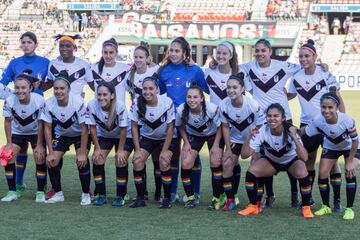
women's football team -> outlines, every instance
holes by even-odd
[[[103,42],[101,59],[92,66],[75,56],[77,36],[59,35],[55,37],[59,44],[59,57],[51,61],[35,54],[38,43],[35,33],[26,32],[19,38],[24,55],[12,60],[3,75],[0,84],[0,99],[5,99],[3,111],[6,142],[0,149],[0,156],[8,186],[8,193],[0,200],[8,203],[21,197],[26,188],[23,177],[27,162],[27,149],[30,142],[35,161],[37,186],[35,201],[39,203],[55,203],[65,201],[61,183],[61,172],[64,155],[73,144],[76,151],[75,160],[79,175],[82,191],[80,204],[101,206],[107,203],[105,175],[105,163],[111,151],[115,148],[116,196],[112,203],[113,207],[121,207],[130,199],[127,193],[129,159],[132,152],[133,178],[137,195],[129,206],[133,208],[144,207],[148,199],[146,161],[151,156],[154,168],[155,189],[154,200],[160,203],[160,208],[170,208],[178,199],[178,179],[179,171],[185,193],[184,208],[194,208],[200,200],[201,162],[199,155],[206,141],[211,171],[212,198],[207,209],[228,211],[236,209],[239,202],[238,192],[241,171],[239,159],[251,159],[250,165],[245,174],[245,187],[249,201],[246,208],[237,213],[242,216],[255,215],[272,206],[275,200],[272,177],[281,171],[287,171],[291,187],[291,206],[300,208],[304,217],[311,218],[344,211],[343,220],[354,220],[353,206],[357,189],[356,170],[360,153],[355,122],[345,111],[345,106],[340,94],[340,87],[333,75],[329,73],[326,64],[316,64],[318,56],[312,40],[301,46],[299,53],[300,65],[293,64],[271,59],[272,47],[267,39],[260,39],[255,45],[255,60],[244,64],[238,64],[235,46],[229,40],[217,44],[215,58],[208,69],[203,70],[191,60],[191,48],[185,38],[177,37],[170,43],[165,59],[158,65],[152,62],[149,47],[144,41],[134,51],[134,62],[132,66],[117,62],[118,44],[113,38]],[[318,174],[318,182],[322,203],[322,207],[313,214],[311,208],[314,203],[312,192],[315,176],[315,160],[320,144],[322,149]],[[299,129],[293,125],[288,101],[297,96],[301,107],[301,116]],[[342,209],[340,198],[342,178],[338,160],[341,155],[345,158],[346,208]],[[87,84],[94,92],[94,98],[88,103],[84,102],[83,88]],[[131,107],[127,109],[125,102],[126,91],[131,95]],[[91,171],[90,164],[95,185],[94,196],[90,193]],[[42,93],[52,88],[53,96],[45,100]],[[334,194],[332,208],[330,204],[330,183]],[[46,193],[47,175],[50,179],[51,190]],[[14,82],[14,90],[7,87],[10,82]],[[95,147],[90,157],[89,152],[91,144]],[[265,191],[267,195],[263,205],[262,200]],[[205,93],[211,97],[208,102],[205,97]],[[297,200],[299,191],[302,201]]]

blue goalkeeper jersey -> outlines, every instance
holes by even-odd
[[[174,103],[175,107],[177,107],[186,101],[186,94],[187,88],[194,84],[198,85],[205,92],[209,95],[209,90],[207,85],[205,81],[204,73],[200,67],[196,65],[190,66],[185,65],[184,61],[181,63],[176,65],[171,63],[164,67],[159,69],[159,80],[160,94],[166,93],[168,97],[170,97]]]
[[[14,80],[17,75],[22,74],[25,69],[31,69],[32,71],[31,77],[32,76],[41,80],[43,84],[47,75],[49,60],[46,58],[36,55],[32,55],[34,56],[22,56],[14,59],[10,61],[9,65],[7,67],[4,71],[0,82],[5,85],[7,85]],[[34,92],[39,93],[37,94],[43,95],[43,93],[41,89],[35,89]]]

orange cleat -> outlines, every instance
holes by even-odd
[[[259,214],[259,210],[257,205],[249,204],[248,205],[244,210],[238,211],[238,214],[244,216],[252,215],[256,215]]]
[[[303,206],[302,209],[302,211],[304,218],[314,218],[314,216],[311,210],[311,207],[309,206]]]

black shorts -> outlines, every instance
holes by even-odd
[[[55,137],[53,140],[53,150],[55,151],[59,151],[64,152],[68,151],[70,146],[73,144],[75,148],[75,149],[79,149],[81,145],[81,136],[72,137],[58,136],[60,137]],[[90,141],[89,137],[88,140],[86,148],[89,150],[90,150],[91,141]]]
[[[205,142],[207,142],[208,146],[208,148],[209,152],[214,143],[216,135],[212,135],[207,137],[201,137],[192,135],[188,135],[188,138],[192,149],[198,151],[196,152],[200,152]],[[224,147],[224,142],[222,138],[221,139],[219,145],[220,149]]]
[[[111,150],[115,145],[115,151],[117,151],[119,143],[119,139],[117,138],[112,138],[98,137],[98,141],[100,146],[100,149],[105,150]]]
[[[275,169],[277,173],[281,171],[287,171],[296,160],[298,160],[298,157],[294,157],[289,163],[285,164],[281,164],[271,160],[269,157],[265,156],[261,156],[261,158],[263,158],[269,161],[269,162],[273,167]]]
[[[12,134],[11,140],[12,138],[12,143],[17,145],[21,148],[24,148],[28,146],[28,143],[30,143],[32,148],[34,149],[36,147],[37,141],[37,135],[24,135]]]
[[[241,152],[241,151],[243,144],[237,143],[231,143],[231,150],[234,155],[240,156]]]
[[[134,148],[133,139],[131,138],[126,138],[126,141],[124,146],[124,150],[130,153],[134,150]]]
[[[301,138],[303,144],[306,150],[310,153],[316,151],[323,143],[323,136],[322,134],[318,134],[310,137],[305,134]],[[300,126],[300,128],[307,126],[307,124],[301,123]]]
[[[345,156],[343,157],[346,158],[349,156],[350,152],[350,150],[341,151],[337,151],[324,148],[322,151],[321,158],[333,159],[337,159],[341,156]],[[355,158],[360,159],[360,149],[357,149],[356,153],[355,154]]]
[[[141,136],[140,141],[140,148],[144,149],[145,150],[151,154],[154,150],[160,147],[161,148],[162,148],[165,141],[165,139],[159,140],[155,140],[151,139]],[[174,138],[169,147],[169,150],[172,151],[173,149],[173,144]]]

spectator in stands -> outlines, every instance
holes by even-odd
[[[320,25],[319,29],[320,33],[324,34],[328,34],[329,32],[329,27],[328,22],[325,16],[321,16]]]
[[[350,25],[352,21],[351,16],[347,16],[344,22],[343,23],[344,34],[348,34]]]
[[[341,23],[339,19],[340,18],[335,17],[333,20],[332,25],[331,23],[331,28],[334,35],[338,35],[340,32],[341,27]]]
[[[88,27],[88,18],[86,13],[82,13],[81,16],[81,21],[82,29],[81,29],[82,31],[86,28]]]
[[[73,30],[74,32],[78,32],[79,30],[80,17],[79,17],[77,13],[75,13],[73,19]]]

